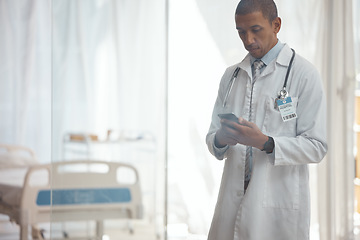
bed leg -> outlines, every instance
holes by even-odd
[[[134,234],[134,229],[130,220],[129,219],[127,223],[129,231],[130,234]]]
[[[26,225],[21,225],[20,228],[20,240],[28,240],[28,226]]]
[[[96,221],[96,235],[97,239],[101,240],[104,233],[104,225],[103,221]]]

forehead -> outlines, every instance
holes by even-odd
[[[247,29],[255,26],[270,27],[271,27],[271,25],[268,20],[263,16],[262,12],[258,11],[243,15],[235,15],[236,28],[239,29]]]

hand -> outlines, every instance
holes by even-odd
[[[239,123],[234,122],[226,119],[221,119],[221,128],[216,132],[215,139],[215,145],[218,147],[223,147],[227,145],[235,145],[238,143],[243,145],[255,147],[262,150],[265,143],[268,139],[268,136],[264,135],[256,125],[257,124],[247,121],[240,117],[239,119]]]

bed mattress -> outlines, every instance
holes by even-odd
[[[26,167],[18,167],[16,168],[0,168],[0,203],[4,203],[10,206],[20,206],[22,188],[28,168]],[[35,185],[38,184],[44,184],[44,179],[48,179],[45,171],[39,171],[39,173],[35,174],[31,177],[31,183]]]

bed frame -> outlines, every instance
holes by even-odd
[[[27,172],[21,192],[21,197],[20,206],[11,206],[0,204],[0,212],[7,215],[20,226],[20,240],[28,240],[28,230],[30,226],[34,226],[38,223],[49,222],[84,221],[92,220],[96,222],[96,238],[101,239],[104,230],[103,223],[104,219],[141,219],[143,214],[141,193],[138,172],[133,166],[117,162],[111,162],[91,160],[78,161],[57,162],[50,164],[44,164],[35,166],[31,166]],[[40,184],[33,180],[40,177],[47,180]]]

